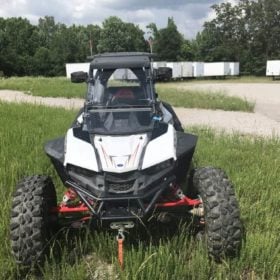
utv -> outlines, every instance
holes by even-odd
[[[94,56],[90,64],[89,73],[80,72],[72,75],[75,82],[87,81],[87,93],[84,106],[64,137],[57,138],[46,143],[45,150],[66,189],[62,200],[58,205],[55,188],[50,177],[42,175],[29,176],[19,182],[13,195],[10,227],[12,252],[18,264],[32,265],[43,260],[52,234],[57,230],[60,220],[66,221],[75,228],[94,221],[103,226],[117,231],[117,237],[120,246],[123,240],[125,231],[139,223],[143,224],[152,217],[157,215],[163,223],[176,207],[183,216],[190,215],[197,224],[205,237],[209,254],[216,260],[236,254],[241,246],[241,227],[239,210],[233,187],[223,170],[211,167],[197,168],[190,170],[191,163],[198,136],[183,132],[181,124],[171,106],[158,100],[154,87],[153,72],[151,65],[152,55],[148,53],[107,53]]]

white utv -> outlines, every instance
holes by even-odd
[[[123,238],[123,232],[139,222],[143,223],[158,213],[164,213],[159,220],[164,221],[175,208],[181,210],[182,215],[195,216],[200,230],[205,237],[209,254],[216,260],[237,254],[241,244],[241,227],[239,210],[233,187],[223,170],[211,167],[197,168],[190,170],[191,163],[197,140],[197,136],[184,132],[179,120],[170,105],[159,101],[155,92],[153,70],[151,66],[152,55],[148,53],[108,53],[94,56],[90,64],[89,73],[79,72],[72,75],[73,82],[87,82],[87,93],[84,105],[73,124],[68,130],[65,136],[50,141],[45,144],[45,151],[51,160],[66,189],[62,200],[58,205],[55,188],[50,177],[41,175],[29,176],[19,181],[13,196],[10,227],[12,252],[18,264],[30,265],[43,260],[46,252],[47,243],[63,218],[76,227],[88,222],[99,221],[103,228],[107,226],[117,230],[119,238]],[[189,178],[186,185],[187,173]]]

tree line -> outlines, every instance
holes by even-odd
[[[154,22],[147,26],[147,35],[136,24],[124,22],[119,17],[110,17],[104,20],[101,26],[92,24],[85,26],[75,25],[67,26],[61,23],[57,23],[53,17],[48,16],[40,18],[37,25],[32,25],[26,18],[0,18],[0,75],[11,76],[37,75],[52,76],[65,75],[65,63],[74,62],[84,62],[87,56],[103,52],[132,51],[152,51],[158,54],[158,59],[166,61],[240,61],[241,72],[248,74],[261,75],[265,73],[266,59],[280,59],[280,0],[241,0],[235,5],[227,2],[211,6],[215,14],[214,19],[205,22],[202,31],[198,33],[195,39],[189,40],[179,32],[173,18],[168,18],[166,27],[159,29]]]

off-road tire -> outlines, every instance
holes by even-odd
[[[12,204],[10,227],[11,249],[17,263],[21,265],[36,265],[41,263],[44,259],[48,252],[50,239],[52,235],[57,229],[57,214],[49,212],[51,208],[57,206],[56,192],[54,186],[50,177],[39,175],[27,177],[19,182],[13,195]]]
[[[209,255],[217,261],[221,261],[224,257],[232,257],[237,255],[241,247],[242,235],[242,227],[240,219],[240,214],[239,207],[237,202],[232,184],[223,170],[210,167],[203,168],[194,169],[192,177],[194,189],[202,200],[204,211],[204,219],[205,223],[204,230],[204,234],[207,244]]]

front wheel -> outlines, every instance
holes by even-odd
[[[19,182],[13,195],[10,226],[10,233],[12,253],[14,256],[17,263],[21,265],[31,265],[38,264],[42,262],[49,246],[49,241],[53,232],[57,227],[57,214],[51,212],[51,208],[58,206],[54,185],[49,177],[40,175],[36,175],[25,178]]]
[[[192,181],[192,192],[196,194],[202,201],[204,216],[203,215],[204,223],[203,235],[204,235],[206,239],[209,255],[218,261],[226,257],[234,256],[240,251],[242,236],[242,228],[240,218],[240,213],[238,205],[232,185],[225,173],[225,172],[220,169],[209,167],[195,169],[193,172]]]

